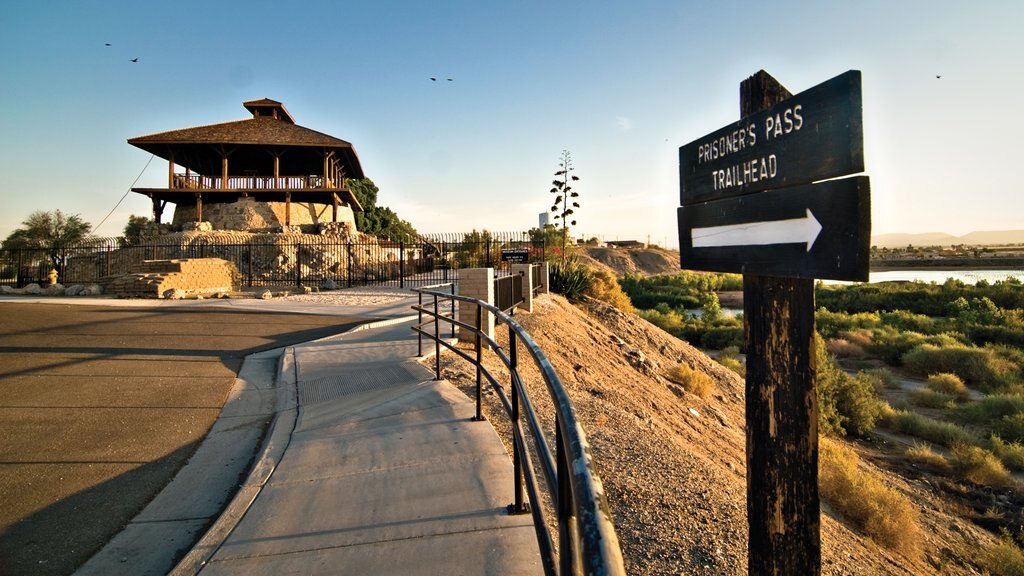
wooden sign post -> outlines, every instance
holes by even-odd
[[[680,148],[681,206],[678,211],[682,268],[743,273],[745,350],[747,355],[746,404],[748,571],[749,575],[820,574],[820,510],[818,488],[818,410],[815,386],[814,343],[814,278],[867,280],[870,227],[869,183],[866,176],[816,183],[812,182],[863,171],[859,72],[849,72],[794,96],[763,70],[741,83],[741,120]]]

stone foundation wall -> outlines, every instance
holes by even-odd
[[[279,202],[262,202],[248,197],[233,203],[203,204],[203,221],[210,223],[215,230],[234,230],[256,232],[268,232],[280,230],[286,223],[286,204]],[[332,223],[332,206],[325,204],[291,202],[291,225],[300,227],[305,231],[313,231],[317,225]],[[172,225],[179,228],[196,220],[196,206],[175,206]],[[346,223],[355,231],[354,213],[349,206],[339,206],[337,217],[339,224]]]

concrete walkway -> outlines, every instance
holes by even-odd
[[[446,381],[434,381],[432,373],[414,361],[417,345],[408,320],[386,326],[361,330],[286,349],[279,370],[277,414],[255,468],[227,510],[172,573],[177,574],[443,574],[447,575],[538,574],[542,572],[531,516],[509,516],[504,508],[512,501],[512,463],[492,428],[487,422],[473,422],[474,403]]]

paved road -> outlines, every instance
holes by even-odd
[[[346,330],[362,320],[354,317],[260,311],[213,307],[120,307],[0,302],[0,508],[0,574],[67,575],[117,533],[173,476],[186,462],[218,416],[245,355],[320,338]]]

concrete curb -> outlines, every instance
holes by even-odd
[[[246,480],[215,522],[169,574],[174,576],[196,575],[216,552],[248,510],[276,468],[288,445],[297,419],[297,381],[295,376],[294,347],[287,347],[279,359],[275,387],[277,391],[275,414],[270,425],[270,429]]]

